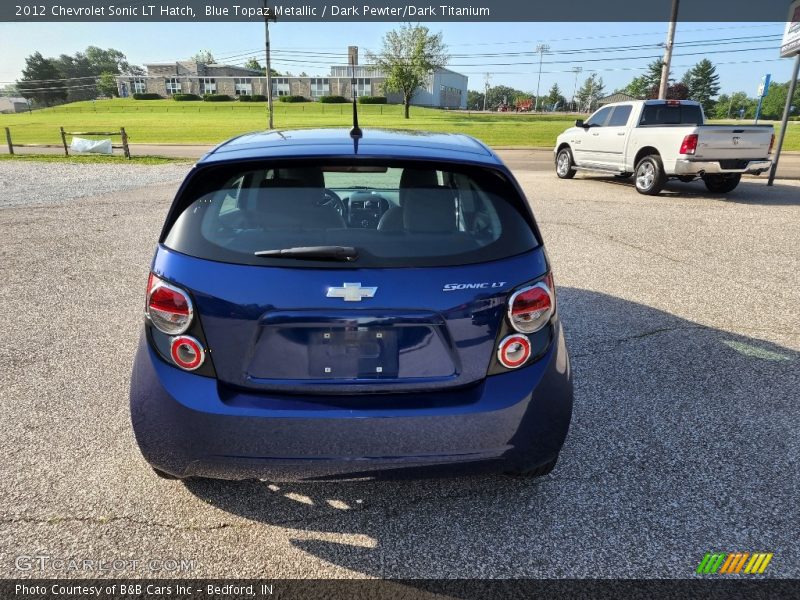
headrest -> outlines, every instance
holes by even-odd
[[[404,229],[408,232],[415,233],[449,233],[457,231],[455,195],[451,189],[440,186],[408,190],[403,210]]]
[[[322,169],[318,167],[292,167],[288,168],[281,168],[277,170],[278,180],[297,180],[302,182],[302,186],[310,188],[325,188],[324,174]]]
[[[405,168],[402,172],[399,185],[400,189],[407,188],[435,187],[439,184],[437,170],[427,169]]]

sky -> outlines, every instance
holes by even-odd
[[[538,85],[544,95],[555,82],[568,99],[574,91],[576,76],[572,69],[579,68],[578,84],[593,70],[603,79],[607,93],[624,86],[635,76],[641,74],[647,63],[662,55],[667,26],[663,23],[429,23],[432,32],[441,32],[451,58],[449,68],[469,76],[469,89],[484,89],[486,73],[490,73],[490,85],[505,85],[535,93]],[[201,50],[209,50],[220,63],[241,64],[252,55],[264,63],[264,26],[259,23],[0,23],[0,87],[19,78],[27,56],[38,50],[45,56],[76,53],[90,45],[121,50],[132,64],[181,61]],[[741,90],[754,97],[762,75],[770,73],[774,82],[788,81],[793,61],[777,57],[785,23],[704,23],[678,22],[673,60],[673,77],[679,80],[686,70],[704,57],[716,63],[723,94]],[[383,35],[398,23],[302,23],[282,22],[270,25],[274,68],[282,73],[326,75],[330,64],[346,64],[346,46],[359,45],[362,61],[366,50],[379,50]],[[549,53],[542,57],[541,84],[539,79],[539,57],[531,54],[539,43],[549,45]]]

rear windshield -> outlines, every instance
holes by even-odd
[[[702,111],[699,105],[672,105],[666,104],[648,104],[644,107],[640,121],[640,126],[686,125],[703,125]]]
[[[421,163],[333,163],[322,166],[298,162],[268,165],[254,163],[201,169],[191,178],[169,217],[163,242],[170,249],[203,259],[251,265],[346,268],[460,265],[491,261],[527,252],[539,246],[529,211],[511,183],[493,170]],[[256,253],[285,250],[284,256],[260,255]],[[315,250],[302,256],[299,248]]]

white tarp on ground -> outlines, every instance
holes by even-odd
[[[112,142],[110,139],[100,140],[93,140],[77,137],[73,137],[70,148],[73,152],[80,153],[112,154]]]

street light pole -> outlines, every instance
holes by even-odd
[[[572,98],[572,102],[573,108],[577,108],[576,104],[577,86],[579,73],[580,74],[584,68],[577,66],[572,69],[575,74],[575,82],[573,94]]]
[[[265,18],[265,42],[266,64],[267,94],[268,120],[268,127],[270,130],[274,129],[273,110],[273,99],[272,86],[271,65],[270,46],[269,23],[270,19],[268,6],[267,4],[268,0],[264,0]]]
[[[669,74],[671,66],[672,53],[674,41],[678,12],[679,0],[672,0],[672,7],[670,21],[665,48],[658,99],[666,99],[667,95],[668,87]]]
[[[536,46],[535,53],[540,54],[539,71],[537,84],[536,101],[536,110],[539,111],[540,89],[543,55],[550,50],[549,45],[545,44],[540,44]]]

